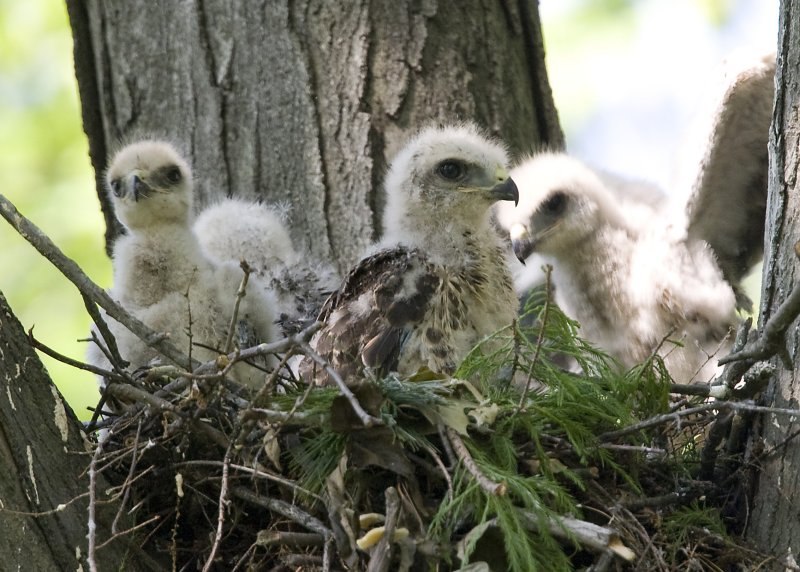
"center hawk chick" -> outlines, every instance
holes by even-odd
[[[501,144],[486,138],[473,124],[424,129],[401,150],[392,163],[385,182],[387,200],[384,217],[384,239],[348,273],[340,289],[326,303],[319,318],[326,324],[311,343],[347,382],[357,381],[368,367],[378,377],[393,371],[408,377],[424,368],[438,374],[452,374],[469,351],[486,336],[512,323],[518,306],[512,279],[505,263],[507,248],[490,221],[490,208],[497,200],[518,201],[518,190],[507,174],[507,155]],[[307,363],[306,372],[323,384],[329,382],[327,374]]]

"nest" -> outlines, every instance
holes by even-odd
[[[710,437],[721,422],[729,429],[737,412],[707,403],[704,396],[677,395],[658,356],[627,373],[577,337],[575,325],[545,299],[530,302],[531,328],[514,324],[474,350],[451,379],[434,379],[423,372],[413,378],[368,379],[349,389],[310,386],[286,368],[287,355],[304,352],[311,329],[285,345],[280,367],[265,374],[265,387],[253,395],[221,375],[168,375],[157,367],[136,379],[109,384],[103,403],[117,403],[103,424],[106,435],[92,463],[114,486],[109,492],[137,522],[128,529],[149,552],[177,570],[574,570],[746,570],[764,559],[735,540],[744,499],[740,492],[748,474],[730,436],[726,455]],[[565,355],[580,365],[583,375],[570,374],[557,365]]]

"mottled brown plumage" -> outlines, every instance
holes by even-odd
[[[423,130],[394,160],[387,181],[386,237],[373,253],[362,259],[346,277],[341,287],[326,303],[319,318],[327,325],[311,340],[314,347],[349,384],[369,374],[382,376],[392,371],[409,376],[426,369],[439,374],[452,374],[463,357],[484,337],[513,322],[517,305],[511,276],[505,264],[506,248],[490,223],[489,208],[496,200],[517,200],[516,186],[505,174],[506,156],[503,148],[481,136],[473,126]],[[326,374],[308,363],[302,371],[322,384],[331,382]]]

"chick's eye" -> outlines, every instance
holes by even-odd
[[[176,166],[173,166],[167,171],[166,176],[167,180],[171,183],[179,183],[182,177],[180,169]]]
[[[540,208],[542,212],[552,215],[560,215],[565,209],[568,201],[566,194],[561,192],[557,192],[543,202]]]
[[[109,182],[109,186],[114,196],[119,197],[121,196],[121,184],[119,179],[115,179]]]
[[[440,163],[437,167],[437,172],[444,178],[448,180],[457,180],[463,177],[465,170],[464,165],[456,161],[451,160],[447,160]]]

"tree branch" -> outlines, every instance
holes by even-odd
[[[26,240],[43,256],[53,264],[79,291],[82,295],[97,303],[111,317],[126,327],[147,345],[157,350],[171,361],[190,371],[197,363],[193,362],[161,333],[156,332],[131,315],[97,285],[69,258],[37,227],[30,221],[20,214],[16,208],[4,195],[0,194],[0,215]]]

